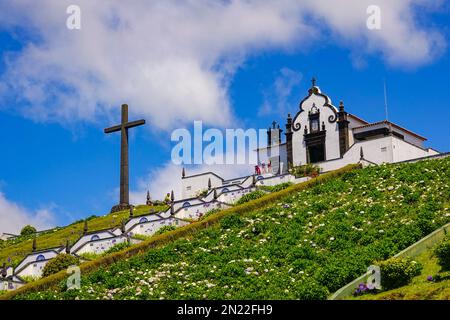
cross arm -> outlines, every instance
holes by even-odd
[[[104,129],[104,133],[110,133],[120,131],[122,127],[121,125],[117,125],[109,128]]]
[[[143,125],[145,124],[145,120],[141,119],[143,120],[138,120],[126,123],[124,126],[128,129],[129,128],[131,128]]]

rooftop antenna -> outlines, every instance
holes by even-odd
[[[392,131],[391,124],[389,121],[388,114],[388,109],[387,96],[386,81],[384,78],[384,94],[385,112],[385,118],[388,123],[389,129],[389,133],[390,135]]]

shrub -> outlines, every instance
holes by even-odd
[[[176,227],[172,225],[168,225],[170,226],[164,226],[158,230],[155,234],[156,235],[160,235],[166,232],[172,231],[176,229]]]
[[[450,270],[450,238],[448,238],[438,245],[434,252],[434,253],[438,260],[438,264],[445,270]]]
[[[324,286],[321,285],[314,281],[310,281],[307,283],[303,283],[296,288],[296,293],[298,297],[298,299],[303,300],[324,300],[328,298],[329,293],[328,289]]]
[[[207,212],[202,216],[201,216],[199,220],[202,220],[208,217],[221,211],[222,211],[222,209],[216,208],[214,209],[212,209]]]
[[[305,164],[307,165],[298,166],[293,168],[291,172],[291,173],[297,177],[305,177],[307,176],[312,177],[316,177],[320,172],[320,167],[317,166],[313,164]]]
[[[263,186],[257,187],[261,190],[269,192],[277,192],[283,190],[292,185],[294,184],[290,182],[285,182],[287,183],[283,183],[272,186]]]
[[[37,231],[36,228],[30,225],[25,225],[27,226],[23,227],[20,233],[20,235],[25,236],[34,234]]]
[[[77,265],[79,262],[79,258],[69,254],[60,254],[55,257],[55,258],[51,260],[44,266],[42,276],[45,277],[57,273],[62,270],[66,269],[70,266],[73,265]]]
[[[115,245],[103,253],[103,255],[107,255],[108,254],[117,252],[122,250],[130,246],[131,245],[127,242],[123,242],[116,245]]]
[[[422,268],[421,264],[415,261],[411,260],[407,258],[391,258],[380,263],[379,263],[381,274],[381,284],[384,290],[389,290],[397,288],[403,286],[407,285],[415,276],[419,275]]]
[[[260,190],[259,190],[252,192],[245,195],[240,198],[236,203],[237,205],[245,203],[256,199],[260,198],[266,194],[266,193]]]
[[[222,229],[230,229],[236,227],[242,227],[245,223],[242,217],[236,214],[232,214],[232,215],[227,216],[222,219],[221,218],[220,224]]]

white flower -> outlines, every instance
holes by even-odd
[[[330,237],[330,241],[334,241],[336,239],[334,237]]]

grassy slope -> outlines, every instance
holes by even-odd
[[[83,232],[84,222],[77,222],[65,227],[57,228],[43,234],[37,235],[37,250],[40,250],[60,246],[64,246],[68,240],[72,243],[78,239]],[[4,262],[8,263],[8,258],[11,258],[12,265],[15,265],[23,259],[28,254],[32,252],[32,237],[28,237],[5,242],[0,250],[0,265]],[[89,231],[92,231],[120,226],[122,220],[128,218],[129,214],[129,210],[115,213],[93,218],[88,221],[88,225]],[[145,206],[137,206],[134,215],[138,216],[149,212],[151,207]],[[163,206],[158,207],[152,207],[152,209],[157,212],[167,209]]]
[[[409,285],[396,289],[373,295],[371,294],[359,297],[356,299],[367,300],[450,300],[450,280],[445,280],[438,282],[431,282],[427,280],[427,276],[433,276],[441,271],[441,267],[437,264],[437,260],[434,256],[432,250],[428,250],[416,258],[415,260],[421,262],[423,266],[423,269],[420,275],[414,278]]]
[[[265,207],[252,210],[236,210],[239,214],[216,214],[221,218],[220,223],[192,234],[186,231],[196,226],[192,225],[173,232],[160,243],[166,246],[148,249],[151,241],[134,250],[143,253],[131,258],[129,254],[110,258],[81,270],[92,271],[82,277],[82,290],[65,292],[61,285],[55,287],[50,285],[64,276],[56,276],[45,284],[39,283],[40,288],[48,288],[40,292],[24,294],[17,298],[82,298],[89,299],[104,298],[127,299],[195,298],[290,299],[325,298],[329,294],[365,271],[366,266],[376,260],[384,259],[405,248],[436,228],[450,221],[447,204],[450,199],[450,158],[442,160],[367,168],[346,174],[341,178],[336,178],[288,196],[280,201],[274,194],[253,202],[264,203]],[[172,235],[185,235],[178,240],[169,241]]]

